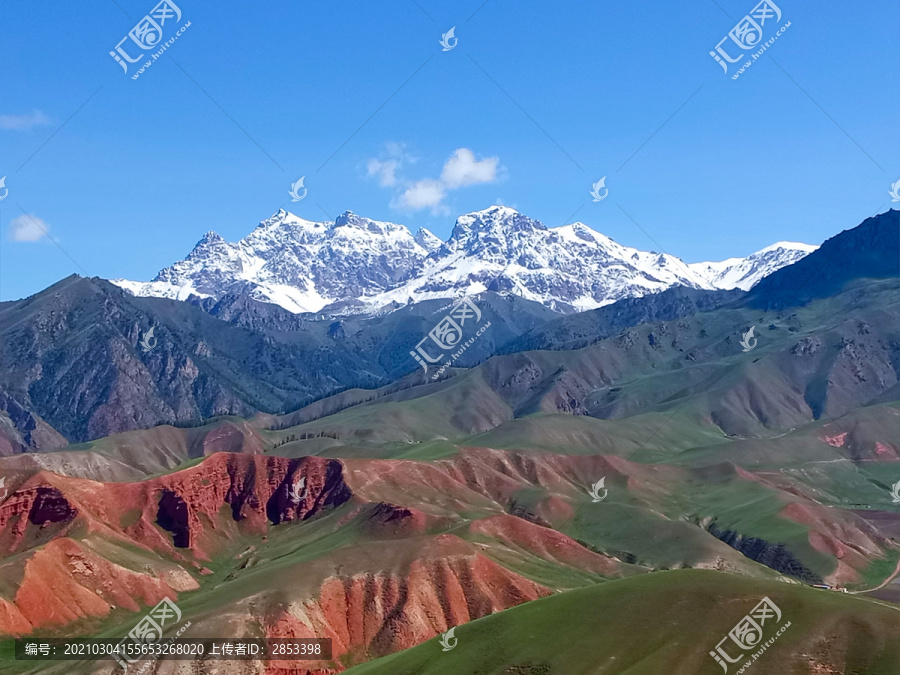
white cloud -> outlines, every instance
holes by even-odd
[[[415,211],[430,207],[434,210],[438,210],[446,194],[445,186],[440,181],[431,179],[423,179],[409,186],[399,197],[398,203],[401,208]]]
[[[500,168],[498,156],[478,159],[469,148],[458,148],[445,163],[439,179],[424,179],[411,183],[406,183],[406,187],[396,200],[392,201],[392,207],[414,211],[429,208],[435,213],[445,213],[449,210],[443,202],[449,191],[471,185],[496,182]],[[384,166],[389,163],[370,159],[369,166],[369,175],[378,174],[382,185],[393,185],[400,182],[396,174],[396,166]]]
[[[49,225],[41,219],[29,214],[25,214],[14,218],[10,223],[10,236],[13,241],[22,242],[35,242],[41,240],[49,230]]]
[[[51,123],[50,118],[40,111],[35,108],[31,113],[27,113],[19,115],[0,115],[0,128],[7,130],[26,131],[38,126],[43,126]]]
[[[491,157],[480,160],[476,159],[473,152],[466,148],[458,148],[446,163],[441,174],[441,179],[447,187],[454,188],[481,183],[490,183],[496,180],[499,157]]]
[[[396,172],[399,167],[399,161],[394,159],[383,161],[374,158],[367,161],[367,173],[368,177],[377,176],[380,185],[384,187],[394,186],[397,182]]]

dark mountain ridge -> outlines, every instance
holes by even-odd
[[[791,265],[778,270],[762,280],[748,292],[743,304],[749,307],[768,309],[806,305],[810,300],[831,296],[838,292],[850,281],[861,278],[900,278],[900,210],[891,210],[867,219],[857,227],[842,232],[827,240],[815,251]]]
[[[409,374],[413,381],[424,376],[410,353],[453,306],[448,300],[429,300],[400,307],[393,305],[374,315],[336,318],[313,314],[296,314],[241,293],[188,302],[135,296],[102,279],[88,279],[72,276],[29,298],[0,304],[0,454],[47,449],[165,423],[183,425],[222,415],[280,414],[349,388],[380,388]],[[629,298],[587,313],[563,317],[541,304],[515,296],[484,293],[474,298],[491,328],[473,342],[453,366],[470,368],[494,355],[541,349],[577,349],[620,334],[627,337],[634,326],[676,321],[700,313],[801,305],[859,278],[897,277],[900,260],[897,232],[900,212],[890,211],[836,236],[799,262],[775,272],[748,293],[677,288],[639,298]],[[586,398],[575,392],[593,390],[596,384],[570,373],[557,376],[551,389],[574,388],[566,395],[596,416],[620,415],[633,405],[612,391]],[[824,383],[811,382],[805,396],[812,408],[825,404]],[[702,328],[699,337],[683,334],[671,341],[691,360],[701,357],[685,340],[703,339]],[[880,369],[889,368],[895,349],[888,334],[884,346],[865,344],[884,356]],[[863,348],[846,343],[839,352],[853,364],[863,356],[849,352]],[[663,346],[658,329],[649,338],[655,353]],[[148,350],[141,345],[153,328],[153,342]],[[881,397],[891,394],[876,387]]]

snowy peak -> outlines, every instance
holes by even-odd
[[[374,222],[358,216],[351,211],[346,211],[336,218],[333,224],[333,227],[351,226],[360,227],[367,230],[369,222]]]
[[[356,228],[362,230],[381,234],[395,228],[407,229],[404,226],[376,221],[363,217],[357,215],[350,211],[346,211],[336,218],[332,226],[334,228],[346,227],[349,228]]]
[[[330,304],[371,296],[391,288],[421,266],[430,251],[417,242],[404,225],[368,219],[347,211],[331,222],[308,221],[284,210],[279,211],[262,221],[248,236],[236,243],[229,243],[215,233],[206,234],[186,258],[162,270],[152,282],[146,283],[117,280],[118,284],[135,294],[184,299],[192,296],[220,298],[229,293],[246,293],[254,299],[277,304],[293,312],[317,311]],[[424,241],[433,245],[423,234]]]
[[[528,265],[522,257],[529,258],[536,253],[534,246],[547,238],[548,230],[541,222],[528,217],[508,207],[495,205],[487,209],[466,214],[458,217],[446,245],[447,253],[456,252],[494,262],[508,261]]]
[[[225,239],[220,235],[214,231],[208,231],[200,240],[195,247],[195,249],[202,246],[206,246],[214,244],[222,243],[226,243]]]
[[[464,214],[458,217],[456,222],[457,226],[478,228],[489,227],[511,223],[520,218],[531,220],[514,209],[505,206],[497,205],[493,205],[485,209]]]
[[[420,228],[417,232],[414,239],[417,244],[430,253],[440,248],[443,244],[442,240],[425,228]]]
[[[818,249],[818,246],[797,242],[792,242],[782,241],[771,245],[757,252],[756,255],[772,252],[778,252],[799,251],[808,254]]]
[[[704,262],[688,265],[692,270],[715,288],[748,290],[762,279],[775,271],[795,262],[816,250],[817,246],[794,242],[778,242],[752,254],[745,258],[733,258],[718,262]]]
[[[223,237],[214,231],[208,231],[203,236],[195,245],[188,257],[202,257],[212,255],[217,251],[221,251],[227,249],[230,245]]]
[[[480,235],[500,235],[524,231],[537,230],[546,231],[546,227],[538,221],[530,218],[509,207],[495,205],[487,209],[466,214],[458,217],[450,237],[450,241],[460,240]]]
[[[556,233],[564,240],[573,244],[595,246],[600,249],[608,252],[611,256],[624,259],[640,252],[638,250],[620,245],[610,238],[579,221],[569,225],[559,226],[551,230]]]
[[[803,257],[817,247],[782,241],[744,258],[689,264],[669,254],[643,251],[622,245],[580,222],[551,229],[509,207],[497,205],[459,216],[446,243],[424,228],[414,235],[402,224],[368,219],[347,210],[333,221],[313,222],[281,209],[261,223],[245,238],[232,244],[213,231],[207,232],[186,258],[162,270],[152,282],[114,281],[136,295],[188,299],[191,295],[219,299],[230,293],[242,293],[256,300],[275,303],[293,312],[353,313],[374,311],[389,304],[437,298],[453,298],[462,293],[477,293],[489,289],[530,299],[562,312],[585,311],[623,299],[654,293],[678,285],[707,289],[749,288],[765,276]]]

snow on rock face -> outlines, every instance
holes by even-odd
[[[430,253],[440,248],[443,243],[440,239],[428,230],[424,228],[420,228],[415,236],[415,241]]]
[[[213,232],[205,235],[186,258],[161,271],[151,283],[114,281],[134,294],[186,299],[191,293],[217,298],[229,292],[244,291],[257,300],[274,303],[294,312],[317,311],[334,301],[370,296],[391,287],[420,267],[429,251],[417,243],[407,228],[401,225],[367,219],[348,212],[338,217],[334,223],[308,221],[282,210],[257,226],[247,237],[236,243],[229,243]]]
[[[779,242],[743,258],[733,258],[720,262],[703,262],[689,265],[698,275],[702,276],[717,288],[728,289],[737,288],[748,290],[762,279],[782,267],[792,264],[818,248],[818,247],[796,242]]]
[[[186,299],[191,295],[219,298],[227,293],[245,292],[257,300],[275,303],[293,312],[317,312],[336,302],[359,311],[372,311],[387,304],[457,296],[487,290],[518,295],[561,311],[585,311],[623,299],[658,292],[676,285],[705,289],[748,289],[766,275],[803,257],[817,247],[783,241],[746,257],[714,262],[687,264],[673,256],[625,247],[579,222],[553,229],[508,207],[495,206],[459,217],[446,243],[423,228],[414,237],[404,225],[368,219],[346,211],[333,222],[310,222],[283,210],[260,223],[247,237],[232,244],[214,232],[207,232],[186,258],[161,271],[152,282],[113,281],[135,295]]]

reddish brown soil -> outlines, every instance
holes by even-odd
[[[839,566],[826,580],[830,583],[844,584],[860,580],[858,571],[866,568],[874,558],[880,557],[880,549],[888,544],[888,540],[871,525],[862,519],[846,512],[841,519],[835,519],[833,510],[813,503],[791,503],[780,512],[780,516],[809,527],[809,542],[814,549],[836,558]]]
[[[154,605],[165,597],[177,597],[177,592],[197,588],[197,582],[186,574],[169,579],[171,586],[165,580],[146,574],[138,573],[107,561],[72,539],[61,538],[38,550],[26,564],[24,576],[15,597],[15,606],[30,626],[44,628],[62,625],[90,616],[106,616],[114,606],[137,612],[144,606]]]
[[[588,502],[586,488],[603,476],[609,489],[621,491],[651,509],[663,504],[671,487],[691,477],[683,468],[640,465],[618,457],[524,454],[485,448],[466,448],[455,457],[431,463],[398,460],[301,458],[292,459],[243,453],[216,453],[192,468],[136,483],[102,483],[40,471],[16,480],[0,511],[0,634],[22,634],[91,617],[104,617],[117,608],[135,612],[196,587],[224,556],[235,556],[238,535],[262,543],[272,525],[312,519],[346,503],[339,520],[361,534],[355,564],[343,548],[335,551],[333,560],[321,560],[262,579],[254,596],[221,609],[262,625],[269,636],[332,637],[335,657],[352,664],[417,644],[455,625],[549,594],[550,590],[502,566],[514,555],[531,556],[594,574],[617,577],[623,566],[614,559],[593,552],[547,525],[559,527],[571,520],[578,504]],[[847,582],[879,554],[886,541],[876,527],[850,514],[838,515],[778,484],[788,502],[780,515],[810,527],[810,544],[839,561],[832,581]],[[329,673],[325,664],[272,663],[271,673]],[[253,578],[257,549],[243,541],[238,573]],[[780,477],[769,479],[742,469],[716,467],[731,477],[775,486]],[[136,563],[114,562],[104,547],[133,551]],[[235,436],[225,428],[215,442],[227,444]]]
[[[895,446],[877,441],[875,442],[875,457],[881,460],[895,460],[900,459],[900,455]]]
[[[834,447],[843,447],[846,441],[847,431],[842,433],[832,434],[833,435],[824,434],[822,440],[830,445]]]
[[[308,519],[350,499],[351,494],[342,478],[342,465],[336,461],[310,457],[297,460],[256,455],[221,453],[190,469],[143,482],[103,484],[40,471],[26,480],[0,505],[0,550],[10,554],[25,552],[26,557],[14,598],[0,598],[0,633],[19,634],[37,628],[65,624],[87,616],[106,616],[114,606],[135,611],[198,585],[194,578],[167,563],[145,572],[135,572],[106,560],[79,541],[84,537],[97,534],[110,541],[133,545],[168,557],[192,563],[200,576],[199,560],[207,560],[226,544],[228,536],[222,525],[233,519],[244,531],[264,534],[270,523]],[[231,512],[224,522],[219,513],[224,506]],[[15,575],[11,562],[4,576]]]
[[[373,507],[368,516],[366,531],[370,534],[382,538],[404,538],[424,534],[431,529],[444,529],[452,524],[451,519],[430,516],[417,509],[381,502]]]
[[[491,518],[475,521],[469,528],[471,532],[484,535],[498,540],[513,548],[517,548],[547,560],[598,574],[613,576],[617,574],[619,564],[613,559],[591,551],[564,534],[513,516],[497,516]]]
[[[323,582],[316,599],[272,613],[264,619],[268,637],[328,637],[332,639],[334,659],[341,659],[350,654],[353,662],[371,659],[419,644],[455,626],[528,601],[549,595],[551,591],[508,570],[476,551],[477,547],[452,535],[441,535],[434,538],[402,574],[380,571],[344,577],[330,577]],[[323,668],[326,663],[308,664],[307,668]],[[272,664],[277,668],[289,668],[290,663]],[[271,672],[292,672],[286,669]]]

